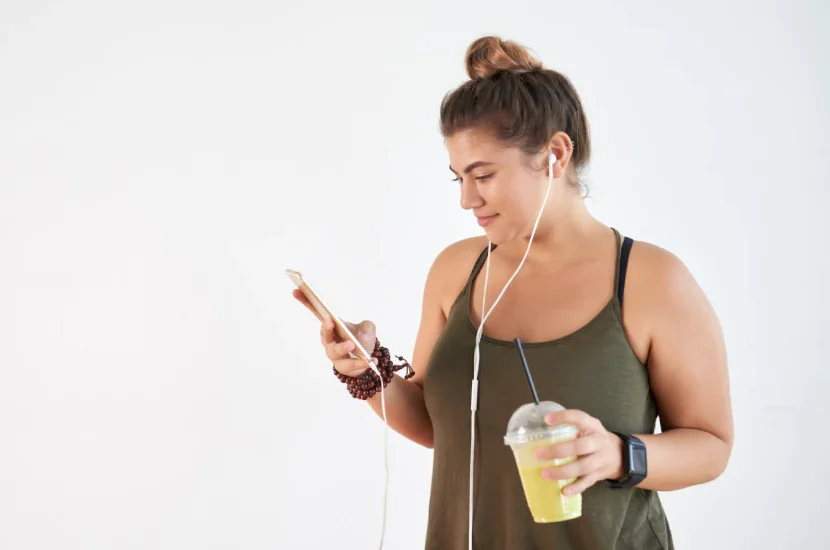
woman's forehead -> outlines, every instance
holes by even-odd
[[[457,171],[462,170],[470,163],[478,161],[501,162],[517,157],[518,150],[496,139],[491,133],[479,128],[473,128],[459,131],[446,138],[446,143],[453,169]]]

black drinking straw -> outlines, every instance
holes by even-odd
[[[514,341],[517,347],[522,361],[529,385],[531,391],[535,402],[538,405],[540,402],[532,377],[523,349],[522,344],[519,338],[516,338]]]

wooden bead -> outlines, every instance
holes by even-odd
[[[391,382],[395,375],[394,373],[405,368],[406,372],[404,378],[408,379],[415,375],[410,364],[401,356],[395,356],[402,364],[395,365],[391,359],[391,355],[388,349],[380,345],[380,341],[376,339],[372,355],[378,362],[377,369],[368,369],[357,378],[339,373],[333,365],[333,371],[338,380],[346,385],[348,391],[355,399],[366,400],[375,396],[381,389],[386,387]]]

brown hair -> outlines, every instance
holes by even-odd
[[[492,36],[476,39],[469,47],[466,54],[466,69],[470,80],[445,96],[441,104],[440,125],[442,134],[447,137],[458,131],[478,126],[487,127],[499,139],[519,148],[528,155],[542,152],[555,132],[564,131],[575,144],[571,159],[577,174],[588,164],[591,149],[588,123],[579,96],[568,78],[556,71],[546,68],[521,45]]]

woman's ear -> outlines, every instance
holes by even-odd
[[[547,149],[549,153],[555,155],[556,159],[554,166],[554,177],[559,178],[564,174],[569,164],[573,151],[574,145],[572,140],[566,133],[559,131],[554,134],[548,143]]]

